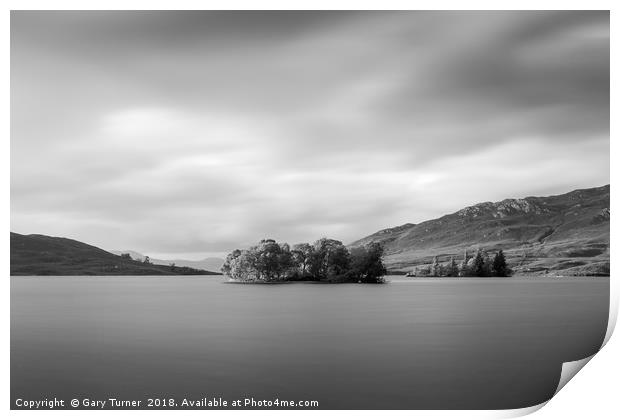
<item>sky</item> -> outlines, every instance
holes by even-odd
[[[609,126],[610,29],[608,12],[369,12],[115,11],[59,12],[13,11],[11,17],[11,231],[25,234],[38,233],[80,240],[107,250],[133,250],[156,257],[193,258],[220,256],[268,237],[293,244],[330,236],[348,243],[384,228],[436,218],[475,203],[539,195],[551,195],[610,183]]]

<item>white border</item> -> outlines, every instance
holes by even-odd
[[[496,2],[490,1],[417,1],[395,0],[374,1],[362,0],[353,1],[339,0],[256,1],[248,0],[178,0],[174,1],[156,0],[145,1],[137,0],[91,0],[87,2],[74,0],[46,1],[42,0],[20,1],[10,0],[5,2],[6,7],[2,22],[4,36],[3,51],[7,61],[4,66],[3,105],[5,126],[2,159],[4,199],[2,210],[7,227],[2,247],[5,262],[3,266],[6,274],[2,292],[4,321],[2,335],[3,377],[0,401],[3,411],[9,411],[9,362],[10,314],[9,255],[10,201],[10,79],[8,62],[10,55],[10,10],[101,10],[110,9],[121,10],[144,9],[167,10],[218,9],[285,9],[308,10],[334,9],[389,10],[518,10],[522,9],[539,10],[571,10],[594,9],[611,10],[611,68],[611,86],[612,90],[611,115],[616,115],[617,86],[614,79],[617,55],[615,39],[617,21],[614,4],[610,1],[533,1],[529,0]],[[547,407],[533,414],[531,418],[544,419],[581,419],[587,416],[595,418],[608,418],[613,413],[618,413],[616,385],[618,381],[620,346],[616,337],[610,341],[579,374],[579,379],[571,382],[547,403]],[[118,417],[147,418],[191,417],[204,419],[205,417],[234,418],[249,416],[260,419],[287,418],[292,415],[296,418],[311,418],[328,416],[365,417],[387,416],[395,418],[498,418],[528,413],[533,409],[498,411],[347,411],[250,411],[177,411],[173,413],[165,411],[91,411],[87,414],[83,411],[10,411],[10,416],[16,418],[37,418],[41,416],[63,419],[68,418],[97,418]],[[611,319],[606,341],[610,336],[618,311],[618,283],[614,280],[615,266],[613,262],[611,282]],[[612,243],[618,236],[617,224],[611,222]],[[618,171],[611,165],[611,183],[615,185]],[[612,140],[610,158],[620,152]],[[612,195],[612,209],[618,208],[616,195]],[[615,132],[615,125],[612,117],[611,138]]]

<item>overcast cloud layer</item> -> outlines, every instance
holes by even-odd
[[[40,233],[74,238],[107,249],[132,249],[155,256],[200,258],[244,246],[265,237],[295,243],[327,236],[350,242],[382,228],[434,218],[478,202],[531,195],[548,195],[609,183],[609,14],[605,12],[12,12],[11,25],[11,230],[20,233]]]

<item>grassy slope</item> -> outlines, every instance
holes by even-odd
[[[130,260],[123,260],[118,256],[88,244],[65,238],[52,237],[43,235],[22,235],[11,232],[11,275],[151,275],[220,274],[202,270],[197,270],[181,267],[172,268],[168,266],[148,264]]]
[[[361,245],[374,240],[382,242],[386,249],[386,263],[390,270],[410,270],[414,267],[430,263],[433,256],[439,256],[439,261],[447,261],[452,255],[461,262],[465,248],[471,252],[478,247],[491,251],[501,248],[505,250],[510,265],[521,273],[578,275],[591,274],[604,274],[609,272],[609,185],[601,187],[574,191],[566,194],[548,197],[529,197],[518,200],[510,199],[495,203],[481,203],[442,217],[415,225],[407,225],[381,231],[355,242],[353,246]]]

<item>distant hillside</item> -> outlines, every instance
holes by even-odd
[[[219,273],[221,268],[225,261],[224,259],[215,257],[210,257],[200,260],[192,260],[176,259],[168,260],[151,258],[151,260],[154,264],[169,265],[173,263],[178,267],[188,267],[196,269],[211,271]],[[145,255],[135,251],[129,250],[120,251],[116,250],[108,251],[118,256],[119,255],[127,253],[134,259],[144,261]]]
[[[434,256],[438,256],[440,261],[446,261],[452,256],[461,262],[465,250],[473,251],[477,246],[489,251],[504,249],[512,267],[523,274],[576,275],[609,275],[610,213],[610,185],[602,187],[578,190],[560,195],[545,197],[528,197],[521,199],[508,199],[494,203],[488,202],[477,204],[439,218],[416,224],[409,224],[383,230],[352,243],[353,247],[376,241],[381,242],[387,251],[385,261],[390,271],[408,271],[417,266],[429,264]]]
[[[171,267],[167,265],[147,264],[132,260],[125,259],[96,247],[70,239],[35,234],[31,235],[23,235],[11,232],[10,258],[11,262],[11,275],[196,275],[219,274],[214,272],[178,267]]]

